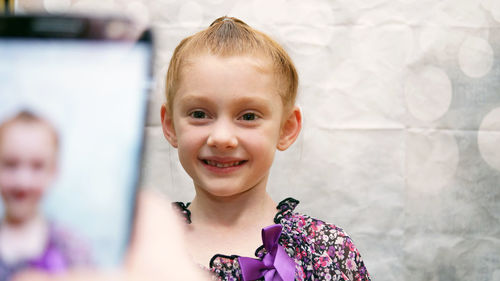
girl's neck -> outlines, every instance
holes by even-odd
[[[225,197],[219,197],[213,196],[197,189],[197,193],[189,208],[191,212],[191,219],[194,224],[210,226],[216,228],[224,228],[228,229],[241,227],[258,224],[264,226],[271,224],[276,212],[276,205],[264,188],[257,188],[255,187],[247,191],[233,196]]]
[[[191,219],[192,223],[187,226],[186,236],[188,248],[188,252],[195,262],[208,267],[208,263],[215,253],[245,256],[253,256],[257,247],[262,244],[260,232],[262,228],[272,224],[276,211],[276,205],[267,193],[263,181],[260,186],[255,186],[249,190],[230,197],[219,197],[208,194],[199,188],[196,188],[197,193],[188,209],[191,211]]]
[[[23,260],[38,256],[44,249],[48,236],[49,229],[47,220],[40,214],[36,214],[26,221],[13,223],[6,219],[2,223],[0,229],[0,255],[3,261],[9,264],[13,264]]]

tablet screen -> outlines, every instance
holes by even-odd
[[[42,37],[30,36],[0,36],[0,189],[2,196],[0,203],[0,274],[13,268],[30,266],[52,270],[63,270],[75,264],[90,264],[94,266],[107,267],[119,264],[126,249],[134,210],[135,194],[139,176],[145,119],[150,79],[151,43],[147,40],[135,42],[97,38],[59,39],[56,34]],[[24,237],[25,243],[20,243],[16,237]]]

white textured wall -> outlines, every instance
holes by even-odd
[[[157,57],[154,67],[157,79],[151,102],[151,114],[146,128],[147,146],[143,171],[143,186],[164,190],[172,199],[187,201],[194,195],[191,183],[178,162],[176,153],[163,138],[159,124],[159,109],[163,98],[163,81],[172,51],[181,39],[207,26],[216,18],[223,15],[235,16],[271,35],[284,45],[297,65],[300,76],[299,102],[304,112],[304,129],[297,143],[289,151],[278,153],[268,188],[276,201],[288,196],[302,200],[299,210],[344,227],[356,242],[374,280],[500,280],[500,2],[496,0],[355,0],[273,1],[257,0],[235,1],[228,0],[192,1],[161,0],[137,1],[67,1],[45,0],[45,6],[51,9],[118,11],[136,16],[140,21],[151,24],[155,32]]]

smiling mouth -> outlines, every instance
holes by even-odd
[[[248,161],[244,160],[240,161],[224,162],[220,162],[211,160],[207,160],[203,159],[202,162],[203,162],[207,165],[214,167],[221,168],[226,168],[238,166],[243,164]]]

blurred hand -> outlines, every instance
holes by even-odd
[[[24,272],[15,277],[13,281],[45,281],[49,280],[80,281],[86,280],[101,281],[141,281],[146,280],[150,281],[179,280],[210,280],[209,275],[191,261],[185,251],[181,222],[173,213],[170,202],[159,193],[147,190],[139,191],[136,218],[129,252],[122,267],[113,271],[104,272],[85,270],[73,270],[65,274],[55,275],[32,271]]]

